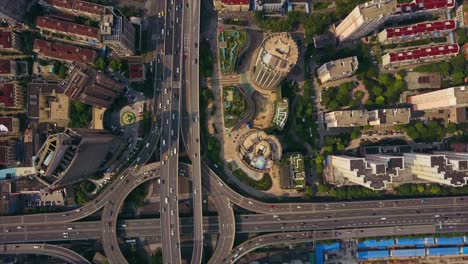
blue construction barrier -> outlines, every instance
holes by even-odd
[[[462,254],[468,254],[468,247],[462,247]]]
[[[460,251],[458,247],[440,247],[438,248],[429,248],[428,251],[428,255],[431,256],[437,256],[454,255],[459,255],[460,253]]]
[[[381,240],[368,240],[362,241],[358,243],[358,248],[375,248],[390,247],[395,245],[395,240],[393,239],[385,239]]]
[[[425,249],[419,248],[417,249],[400,249],[392,250],[391,252],[391,256],[396,257],[412,257],[425,256]]]
[[[464,241],[463,237],[441,237],[437,238],[437,244],[440,245],[460,245],[464,243]]]
[[[389,256],[389,251],[387,250],[378,250],[376,251],[361,251],[357,252],[357,256],[359,260],[376,259],[384,258],[388,258]]]
[[[414,246],[425,245],[426,243],[426,238],[420,237],[422,238],[398,238],[397,241],[397,245],[400,246]]]

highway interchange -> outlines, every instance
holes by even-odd
[[[114,181],[102,191],[96,199],[83,207],[62,213],[56,213],[0,217],[0,236],[4,243],[18,243],[96,239],[101,241],[105,254],[111,263],[127,263],[118,243],[118,237],[137,237],[154,236],[159,238],[162,246],[164,263],[181,263],[180,239],[189,237],[193,242],[192,263],[201,263],[203,258],[203,233],[218,233],[217,245],[208,263],[232,263],[251,250],[267,245],[303,242],[312,240],[442,232],[467,231],[468,210],[464,197],[329,203],[265,203],[240,195],[229,187],[200,156],[199,89],[198,46],[200,39],[200,5],[199,1],[169,0],[157,2],[156,11],[159,15],[153,33],[159,36],[153,40],[156,53],[154,58],[155,72],[155,91],[152,113],[154,117],[151,130],[137,159],[115,177]],[[159,178],[161,219],[130,220],[118,221],[118,214],[127,195],[142,183]],[[46,244],[5,244],[0,253],[37,253],[53,255],[72,263],[89,263],[74,252],[60,247]],[[178,184],[179,176],[189,177],[192,182],[193,218],[179,218],[178,205]],[[218,217],[202,217],[202,191],[206,193],[215,205],[218,213]],[[273,233],[256,237],[234,248],[235,233]],[[179,144],[181,138],[192,165],[179,163]],[[76,222],[102,209],[100,221]],[[257,214],[236,215],[234,211],[236,206]],[[159,154],[160,162],[146,164],[155,150]]]

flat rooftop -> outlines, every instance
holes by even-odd
[[[268,37],[264,41],[263,45],[264,52],[262,55],[262,59],[263,63],[269,65],[272,70],[285,73],[288,73],[293,66],[297,63],[299,53],[298,48],[296,43],[289,34],[285,33],[275,34]]]

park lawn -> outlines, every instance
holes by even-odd
[[[270,189],[272,186],[272,180],[270,175],[268,174],[264,174],[261,180],[257,181],[251,178],[241,169],[236,169],[233,173],[240,181],[246,184],[251,187],[256,189],[265,191]]]
[[[229,73],[234,72],[238,55],[240,50],[244,48],[246,44],[247,36],[246,32],[242,31],[226,30],[222,32],[224,32],[224,38],[226,45],[225,55],[224,57],[221,47],[219,50],[219,56],[221,65],[221,69],[223,73]],[[237,42],[237,45],[234,51],[234,55],[231,63],[230,56],[230,52]],[[239,38],[235,42],[232,36],[235,32],[239,32]],[[221,43],[221,33],[219,36],[219,40]]]
[[[239,91],[237,87],[233,86],[223,87],[223,101],[225,102],[224,107],[224,119],[226,127],[232,127],[240,118],[245,112],[247,107],[247,104],[241,93]],[[232,101],[227,101],[229,96],[229,91],[233,92],[232,93]]]

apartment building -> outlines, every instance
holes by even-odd
[[[3,77],[25,77],[29,75],[28,68],[28,63],[25,61],[20,61],[5,59],[0,59],[0,76]]]
[[[449,60],[454,57],[459,53],[460,49],[459,44],[441,44],[443,45],[438,45],[418,47],[411,49],[391,52],[387,53],[382,56],[382,63],[383,67],[388,69],[391,68],[424,63],[440,61]]]
[[[11,52],[17,52],[21,53],[23,51],[24,47],[24,42],[20,34],[16,32],[9,30],[4,29],[0,29],[0,51]]]
[[[405,124],[409,123],[411,112],[409,108],[396,108],[392,109],[382,109],[369,111],[363,110],[348,110],[336,111],[330,112],[325,114],[325,121],[327,128],[348,127],[356,127],[369,125],[372,126],[388,126],[401,124]]]
[[[100,20],[102,15],[105,13],[106,7],[102,5],[80,0],[40,0],[41,4],[49,8],[60,10],[60,11],[75,15],[82,16],[89,18],[96,21]]]
[[[66,21],[64,21],[49,17],[39,16],[36,21],[36,26],[43,31],[47,31],[53,33],[58,33],[69,37],[70,40],[89,45],[95,46],[102,42],[100,40],[99,29],[92,27]]]
[[[400,171],[405,168],[403,157],[392,156],[381,154],[376,154],[374,155],[368,155],[364,158],[355,157],[343,155],[338,156],[336,155],[329,156],[330,164],[334,177],[336,176],[343,177],[352,182],[374,190],[381,190],[387,188],[388,184],[393,182],[393,178],[398,176]]]
[[[354,57],[349,57],[328,62],[324,64],[317,69],[317,74],[319,79],[322,84],[329,81],[333,81],[344,78],[352,76],[358,69],[359,62],[356,56],[352,56]]]
[[[253,4],[254,4],[254,11],[271,12],[280,12],[284,9],[286,4],[286,0],[254,0]]]
[[[35,39],[33,49],[34,52],[38,54],[39,57],[58,60],[70,63],[75,62],[93,64],[97,56],[96,51],[92,50],[69,45],[61,44],[55,42],[51,42],[39,39]]]
[[[446,152],[434,152],[433,154],[415,153],[404,153],[404,159],[405,167],[409,169],[415,176],[421,179],[429,181],[452,186],[457,187],[466,185],[468,177],[468,153]]]
[[[24,108],[25,104],[25,97],[23,88],[19,87],[17,84],[13,83],[0,83],[0,107],[2,108],[13,109],[20,109]]]
[[[213,2],[215,10],[219,12],[242,12],[249,11],[250,4],[250,0],[214,0]]]
[[[427,110],[449,108],[468,107],[468,86],[461,86],[459,87],[453,87],[436,91],[413,96],[408,98],[408,102],[412,104],[413,110]]]
[[[444,20],[442,21],[434,21],[414,24],[406,26],[401,27],[387,28],[383,30],[378,34],[378,38],[379,42],[383,44],[396,43],[407,42],[416,40],[421,39],[446,36],[457,28],[456,20]]]

